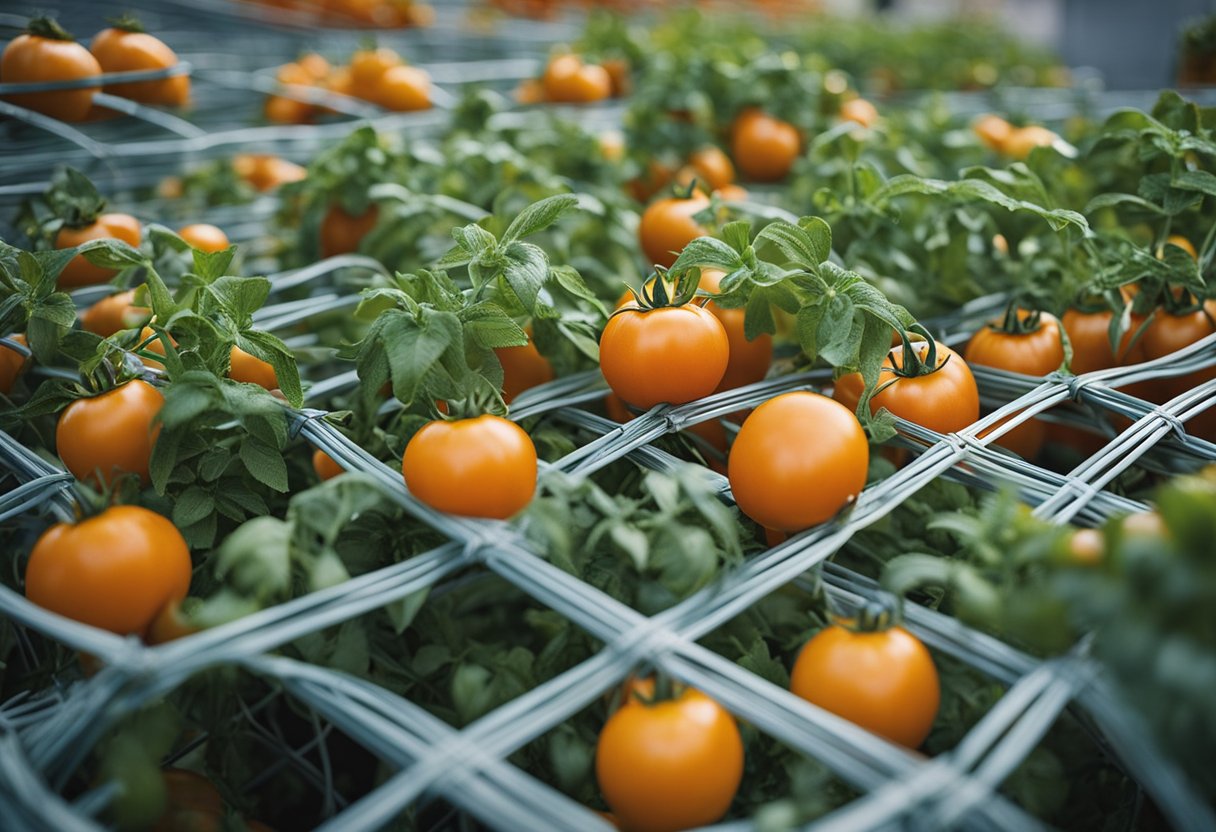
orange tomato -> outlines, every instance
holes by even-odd
[[[841,104],[839,112],[840,118],[845,121],[853,121],[864,127],[871,127],[877,122],[879,115],[878,111],[874,104],[863,98],[853,98]]]
[[[1018,160],[1026,159],[1035,148],[1049,146],[1059,138],[1055,133],[1039,125],[1031,125],[1012,129],[1002,144],[1001,149],[1007,155]]]
[[[90,241],[100,239],[117,239],[137,248],[142,240],[142,231],[139,221],[130,215],[118,213],[101,214],[92,224],[76,228],[62,226],[56,235],[55,249],[64,249],[78,246]],[[76,255],[65,267],[58,277],[57,285],[61,288],[68,289],[105,282],[115,275],[116,271],[91,264],[81,255]]]
[[[18,376],[26,364],[27,357],[5,346],[0,345],[0,392],[8,396]],[[27,345],[26,335],[18,333],[7,337],[23,345]]]
[[[509,403],[521,393],[528,389],[553,380],[555,376],[551,364],[537,349],[529,332],[529,342],[525,345],[512,347],[496,348],[494,352],[502,365],[504,374],[503,393],[504,401]]]
[[[137,475],[145,485],[149,482],[149,462],[160,425],[153,423],[165,399],[158,390],[142,380],[132,380],[97,396],[73,401],[60,415],[56,430],[56,446],[60,457],[70,472],[82,481],[110,484],[117,476],[128,473]]]
[[[376,225],[379,215],[378,205],[371,205],[362,214],[354,216],[346,212],[337,202],[331,204],[321,223],[319,236],[321,256],[325,258],[357,251],[362,240]]]
[[[82,328],[103,337],[108,337],[120,331],[138,326],[150,316],[150,309],[132,305],[137,290],[132,289],[106,297],[95,303],[82,313],[80,317]]]
[[[581,58],[573,54],[563,54],[552,57],[547,65],[540,79],[545,99],[551,101],[561,101],[565,90],[575,85],[574,79],[583,65]]]
[[[744,188],[736,184],[731,184],[715,189],[715,192],[720,199],[728,201],[747,201],[749,197],[748,191]]]
[[[319,81],[326,79],[330,74],[331,70],[331,66],[327,59],[315,52],[302,54],[297,61],[297,64],[305,70],[312,79]]]
[[[485,415],[474,418],[451,421],[437,420],[426,425],[411,438],[404,453],[402,467],[405,485],[418,500],[438,510],[463,516],[508,519],[528,505],[535,493],[537,474],[537,455],[532,440],[525,431],[513,422],[493,415]]]
[[[230,355],[230,364],[228,377],[235,381],[254,384],[269,390],[273,390],[279,387],[276,375],[272,365],[244,351],[237,346],[233,346]]]
[[[1069,338],[1073,351],[1070,369],[1079,375],[1124,364],[1141,363],[1144,359],[1142,337],[1134,346],[1130,340],[1143,323],[1143,316],[1133,315],[1129,328],[1122,336],[1117,356],[1111,347],[1109,329],[1114,313],[1109,310],[1089,313],[1070,308],[1064,313],[1061,322]]]
[[[233,158],[233,168],[237,175],[244,179],[260,192],[272,190],[283,184],[303,180],[306,176],[306,170],[299,165],[272,155],[260,154],[239,154]]]
[[[988,114],[976,120],[972,126],[973,131],[983,144],[989,148],[998,152],[1003,152],[1004,145],[1010,136],[1014,129],[1008,121],[996,115]]]
[[[122,635],[143,635],[161,610],[169,603],[182,600],[189,590],[192,566],[188,547],[178,530],[165,517],[138,506],[120,505],[75,524],[59,523],[47,530],[34,545],[25,574],[26,596],[34,603],[60,615]]]
[[[625,150],[625,137],[620,131],[612,130],[599,134],[598,141],[601,154],[607,161],[618,162],[624,158]]]
[[[714,192],[732,185],[735,177],[734,167],[727,155],[716,146],[707,146],[691,155],[688,164],[677,173],[676,180],[681,187],[688,187],[695,178],[700,185]]]
[[[197,628],[189,624],[182,616],[179,601],[171,601],[163,607],[153,620],[147,632],[145,639],[148,644],[154,645],[166,643],[198,632]]]
[[[892,741],[910,748],[920,747],[931,729],[940,704],[940,683],[931,655],[921,642],[901,627],[872,632],[855,632],[840,626],[830,626],[819,632],[804,646],[791,672],[791,691],[806,700]]]
[[[31,22],[31,31],[20,35],[9,42],[0,58],[0,80],[6,83],[26,83],[75,80],[99,75],[102,70],[96,58],[83,46],[76,42],[53,22],[40,20]],[[98,86],[78,89],[9,95],[4,98],[15,105],[39,112],[62,121],[81,122],[89,116]]]
[[[639,223],[638,230],[641,247],[650,262],[667,267],[671,266],[685,246],[695,238],[707,235],[708,231],[692,217],[709,206],[709,199],[699,192],[685,199],[672,197],[658,200],[651,204],[642,215]]]
[[[156,37],[141,31],[112,27],[103,30],[93,37],[90,50],[105,73],[159,70],[176,66],[179,60],[174,51]],[[158,80],[105,85],[105,92],[118,96],[149,104],[180,107],[188,102],[190,91],[190,77],[184,74]]]
[[[1208,300],[1202,309],[1176,316],[1160,308],[1143,334],[1143,348],[1146,359],[1153,359],[1165,356],[1184,348],[1216,332],[1216,300]],[[1153,381],[1145,397],[1160,403],[1183,394],[1199,384],[1216,377],[1216,367],[1208,367],[1180,376],[1166,377]],[[1206,440],[1216,438],[1216,408],[1209,408],[1189,420],[1186,424],[1187,431]]]
[[[601,369],[608,384],[624,401],[639,408],[648,409],[660,403],[681,404],[710,395],[721,381],[729,361],[729,339],[721,324],[712,313],[695,304],[642,311],[627,304],[625,310],[615,313],[603,331],[600,342]]]
[[[523,105],[533,105],[541,103],[545,100],[545,94],[543,85],[538,79],[525,79],[515,88],[514,97],[517,102]]]
[[[801,150],[801,138],[796,126],[753,109],[745,111],[736,118],[732,128],[731,154],[740,171],[748,178],[759,181],[777,181],[786,178]]]
[[[327,454],[319,449],[315,449],[312,458],[314,470],[321,481],[325,481],[337,476],[346,470]]]
[[[854,414],[837,402],[815,393],[801,391],[780,395],[760,405],[745,420],[732,445],[728,462],[728,474],[734,497],[741,511],[764,527],[781,531],[798,531],[826,521],[860,493],[865,484],[870,453],[865,433]]]
[[[314,104],[280,95],[272,95],[267,97],[264,109],[264,113],[267,121],[283,124],[305,124],[311,122],[315,109]]]
[[[632,696],[610,717],[601,732],[596,749],[596,777],[604,799],[624,829],[640,832],[667,832],[712,824],[724,816],[738,789],[743,774],[744,748],[735,720],[726,710],[697,690],[686,689],[675,698],[648,704]]]
[[[396,66],[388,69],[382,74],[375,88],[375,102],[392,111],[416,111],[431,108],[430,93],[431,80],[428,73],[415,67],[405,66]]]
[[[764,379],[771,364],[773,347],[771,334],[764,333],[749,341],[746,337],[744,328],[745,308],[724,309],[711,301],[704,307],[713,313],[722,324],[729,341],[729,358],[727,368],[715,392],[738,388]],[[708,292],[717,293],[725,273],[715,269],[702,269],[700,288]]]
[[[211,253],[226,250],[230,245],[229,239],[221,229],[213,225],[202,223],[196,223],[181,228],[178,233],[181,237],[193,247],[202,251]]]
[[[937,369],[933,373],[912,378],[896,376],[893,369],[892,356],[902,365],[902,345],[894,347],[880,370],[879,386],[887,385],[870,400],[871,413],[884,407],[896,416],[940,433],[958,432],[979,419],[979,403],[978,390],[974,378],[963,358],[945,345],[937,343]],[[836,382],[833,398],[852,410],[856,409],[864,385],[860,373],[844,375]],[[927,342],[914,343],[918,357],[924,361],[928,350]]]
[[[349,65],[354,88],[360,90],[367,90],[374,89],[379,83],[382,76],[391,68],[402,65],[402,61],[399,55],[391,49],[382,47],[371,49],[365,49],[357,51],[352,55]]]

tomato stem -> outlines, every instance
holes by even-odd
[[[28,33],[35,36],[53,40],[72,42],[76,40],[74,36],[62,27],[55,18],[47,16],[32,19],[29,23],[27,29]]]
[[[133,33],[146,33],[146,29],[140,20],[130,12],[126,12],[116,17],[108,18],[107,21],[111,27],[123,31]]]

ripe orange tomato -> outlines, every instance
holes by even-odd
[[[788,174],[801,150],[801,138],[796,126],[753,109],[745,111],[737,117],[732,127],[732,156],[736,164],[746,177],[759,181],[779,181]]]
[[[63,616],[122,635],[144,635],[159,612],[169,603],[182,600],[189,590],[192,566],[188,547],[181,535],[167,518],[139,506],[114,506],[77,524],[59,523],[49,529],[38,540],[31,553],[25,576],[27,597],[36,604]]]
[[[122,330],[133,328],[149,317],[150,309],[134,306],[133,301],[136,291],[132,289],[109,296],[97,302],[80,314],[83,329],[106,338]]]
[[[429,74],[419,68],[407,66],[396,66],[388,69],[382,74],[375,88],[374,101],[390,111],[415,111],[429,109],[431,105],[430,95],[431,81]]]
[[[316,449],[313,454],[312,459],[314,470],[321,481],[326,481],[344,472],[346,470],[327,454],[320,449]]]
[[[1078,375],[1123,364],[1139,363],[1145,360],[1143,352],[1143,336],[1135,345],[1130,340],[1143,323],[1143,316],[1133,315],[1128,331],[1123,334],[1117,355],[1112,351],[1109,333],[1113,312],[1109,310],[1089,313],[1070,308],[1064,314],[1061,322],[1069,338],[1073,351],[1070,369]]]
[[[58,231],[55,242],[55,248],[64,249],[78,246],[90,241],[100,239],[117,239],[137,248],[142,240],[142,231],[139,221],[130,215],[119,213],[101,214],[92,224],[75,228],[64,226]],[[58,277],[57,285],[61,288],[68,289],[105,282],[115,275],[116,271],[91,264],[81,255],[76,255],[65,267]]]
[[[698,150],[690,156],[688,164],[677,173],[676,180],[680,186],[687,187],[695,177],[701,185],[709,190],[718,191],[733,184],[735,177],[734,167],[729,158],[721,149],[711,145]]]
[[[363,213],[357,216],[353,216],[345,211],[336,201],[330,207],[322,220],[320,228],[320,244],[321,256],[325,258],[357,251],[362,240],[376,225],[379,215],[378,206],[372,205]]]
[[[724,309],[711,300],[705,307],[714,314],[722,324],[729,341],[729,358],[727,368],[715,392],[738,388],[764,379],[771,365],[773,347],[771,334],[764,333],[749,341],[746,337],[744,328],[745,308]],[[703,269],[699,288],[708,292],[717,293],[725,273],[715,269]]]
[[[275,95],[269,95],[266,100],[264,110],[265,117],[268,121],[280,124],[306,124],[311,122],[315,111],[314,104],[285,96]]]
[[[780,531],[799,531],[826,521],[860,493],[865,484],[870,453],[865,433],[855,415],[842,405],[818,394],[801,391],[780,395],[760,405],[745,420],[732,445],[728,462],[728,475],[736,503],[745,514],[763,526]]]
[[[508,519],[529,504],[536,489],[537,459],[535,448],[528,434],[514,422],[492,415],[484,415],[475,418],[452,421],[437,420],[426,425],[412,437],[405,450],[402,466],[405,483],[410,492],[422,502],[438,510],[463,516]]]
[[[632,697],[607,720],[596,747],[596,777],[604,799],[624,829],[640,832],[667,832],[712,824],[724,816],[739,787],[743,772],[744,750],[736,722],[726,710],[700,692],[687,688],[676,698],[649,704]]]
[[[709,206],[709,199],[701,193],[695,193],[688,198],[683,199],[672,197],[657,200],[648,207],[641,216],[638,228],[640,242],[643,252],[651,263],[670,267],[687,244],[698,237],[707,235],[708,231],[692,217]]]
[[[931,656],[921,642],[901,627],[871,632],[855,632],[835,624],[819,632],[804,646],[791,672],[791,691],[806,700],[892,741],[910,748],[919,747],[931,730],[940,702],[939,678]]]
[[[626,402],[636,407],[648,409],[660,403],[681,404],[710,395],[721,381],[729,361],[729,340],[723,326],[712,313],[694,304],[648,310],[631,309],[627,303],[625,310],[613,314],[600,339],[601,369],[609,387]]]
[[[174,51],[157,38],[140,30],[113,27],[102,30],[92,39],[90,50],[105,73],[167,69],[177,65],[178,59]],[[159,80],[106,85],[105,92],[144,103],[177,107],[183,106],[188,102],[190,90],[190,77],[183,74]]]
[[[5,346],[0,346],[0,392],[8,396],[17,378],[27,361],[27,357]],[[7,336],[23,345],[27,345],[26,335],[20,333]]]
[[[937,371],[913,378],[895,376],[891,356],[902,366],[902,345],[894,347],[880,370],[879,386],[888,385],[870,400],[871,413],[884,407],[896,416],[940,433],[958,432],[979,419],[979,397],[975,380],[963,358],[945,345],[937,343]],[[845,375],[836,381],[833,398],[855,411],[864,385],[860,373]],[[918,357],[924,361],[928,350],[927,342],[918,342],[914,344]]]
[[[972,336],[964,352],[964,358],[969,365],[986,366],[1032,376],[1044,376],[1060,368],[1064,361],[1064,352],[1059,321],[1049,313],[1042,313],[1038,327],[1034,332],[1023,334],[1004,332],[992,326],[984,326]],[[1025,320],[1031,314],[1026,310],[1018,310],[1019,319]]]
[[[871,127],[877,122],[879,115],[878,111],[874,104],[863,98],[853,98],[841,104],[839,114],[842,120],[855,122],[864,127]]]
[[[266,192],[283,184],[303,180],[306,176],[306,170],[299,165],[272,155],[262,154],[238,154],[232,161],[234,172],[260,192]]]
[[[1216,332],[1216,300],[1208,300],[1202,309],[1180,315],[1174,315],[1160,308],[1143,335],[1143,349],[1146,359],[1154,359],[1168,355]],[[1216,377],[1216,367],[1208,367],[1182,376],[1166,377],[1154,381],[1144,397],[1162,404],[1202,383]],[[1187,431],[1205,439],[1216,437],[1216,409],[1210,408],[1189,419],[1186,425]],[[1125,392],[1136,394],[1125,386]]]
[[[145,636],[145,641],[151,645],[163,644],[198,632],[198,628],[188,623],[182,615],[179,602],[171,600],[156,616],[151,623]]]
[[[210,253],[226,250],[231,244],[225,233],[219,228],[213,225],[202,223],[195,223],[179,229],[179,235],[194,248]]]
[[[382,76],[391,68],[402,65],[402,60],[396,52],[389,48],[381,47],[379,48],[358,50],[352,56],[349,65],[353,84],[355,89],[364,90],[374,89],[378,84]]]
[[[997,115],[989,114],[981,117],[972,125],[972,129],[983,144],[989,148],[998,152],[1003,152],[1004,145],[1014,129],[1008,121]]]
[[[577,55],[567,53],[552,57],[546,67],[540,79],[545,99],[551,101],[560,101],[567,86],[572,86],[576,76],[583,65],[581,58]]]
[[[24,83],[75,80],[99,75],[102,70],[96,58],[83,46],[76,42],[53,21],[40,19],[31,22],[29,32],[18,36],[9,43],[0,57],[0,78],[6,83]],[[78,122],[88,119],[98,87],[4,96],[11,103],[63,121]]]
[[[239,382],[255,384],[269,390],[273,390],[279,387],[276,375],[272,365],[242,350],[234,345],[230,354],[230,365],[228,377]]]
[[[318,53],[314,52],[310,52],[304,54],[299,57],[296,63],[303,68],[312,79],[320,82],[330,76],[331,66],[327,59]]]
[[[147,352],[158,354],[162,356],[166,355],[164,342],[159,338],[155,337],[157,333],[150,326],[145,326],[141,331],[138,343],[145,345],[141,348]],[[142,363],[151,369],[164,370],[164,364],[154,359],[140,356]],[[170,336],[170,343],[176,346],[178,342]]]
[[[66,467],[80,480],[95,482],[97,477],[107,486],[119,475],[127,473],[138,475],[145,485],[149,480],[149,460],[160,427],[153,422],[164,401],[162,394],[143,380],[132,380],[100,395],[72,402],[60,415],[56,430],[57,450]]]
[[[552,366],[546,358],[539,353],[529,332],[529,342],[522,346],[496,348],[494,351],[502,365],[504,374],[503,389],[504,402],[509,403],[520,394],[526,390],[553,380],[555,376]]]
[[[726,201],[747,201],[749,197],[748,191],[744,188],[736,184],[731,184],[718,188],[715,191],[719,198]]]
[[[1018,160],[1026,159],[1035,148],[1049,146],[1059,137],[1055,133],[1039,125],[1029,125],[1019,128],[1013,128],[1002,144],[1001,149],[1007,155]]]

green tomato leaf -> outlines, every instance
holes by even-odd
[[[530,205],[517,215],[502,236],[501,241],[504,246],[522,239],[546,228],[578,206],[578,197],[572,194],[559,194],[541,200]]]

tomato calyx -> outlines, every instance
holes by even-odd
[[[835,617],[833,623],[855,633],[869,633],[882,632],[899,625],[902,619],[900,612],[899,601],[896,597],[884,594],[866,600],[858,609],[854,618]]]
[[[897,377],[875,391],[875,396],[884,387],[889,385],[899,378],[914,378],[933,374],[946,365],[950,359],[949,355],[938,364],[938,352],[936,340],[932,336],[921,324],[918,323],[899,333],[903,346],[899,360],[897,360],[893,351],[889,354],[891,372]],[[914,347],[914,343],[908,336],[908,332],[913,332],[922,336],[928,347],[923,358]]]
[[[635,304],[627,303],[617,308],[610,318],[628,311],[644,313],[658,309],[681,307],[692,303],[697,296],[701,275],[700,268],[693,267],[680,272],[673,281],[668,269],[656,263],[654,273],[645,281],[640,289],[626,287]],[[703,302],[708,302],[708,297],[704,297]]]
[[[1001,320],[991,322],[987,325],[992,331],[1012,336],[1031,335],[1037,333],[1043,325],[1043,314],[1042,310],[1035,308],[1028,309],[1020,305],[1016,299],[1007,305]]]
[[[115,17],[105,19],[110,27],[122,31],[130,33],[147,33],[146,28],[139,19],[132,14],[125,13]]]
[[[75,42],[76,38],[59,24],[55,18],[47,16],[31,19],[27,27],[27,32],[32,35],[51,40],[70,42]]]

